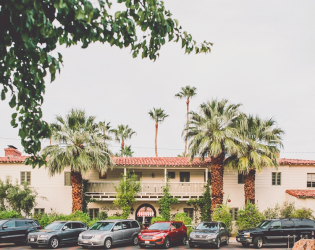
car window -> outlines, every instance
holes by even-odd
[[[72,223],[72,229],[75,229],[82,228],[82,227],[81,223]]]
[[[149,226],[148,230],[167,230],[169,228],[170,224],[171,223],[156,223],[152,224],[151,226]]]
[[[3,225],[7,226],[7,228],[14,228],[15,226],[15,221],[9,221]]]
[[[50,230],[60,230],[64,224],[64,222],[54,222],[50,224],[45,227],[45,229]]]
[[[37,226],[37,224],[33,221],[26,221],[26,225],[30,227],[33,226]]]
[[[281,225],[281,221],[275,221],[270,224],[270,228],[277,229],[281,229],[282,228]]]
[[[266,228],[270,223],[270,221],[263,221],[259,223],[256,227],[261,228]]]
[[[122,230],[122,224],[119,222],[115,224],[114,229],[115,230]]]
[[[63,226],[67,226],[68,229],[72,229],[72,223],[67,223]]]
[[[222,227],[224,227],[224,229],[226,229],[226,225],[223,223],[221,223]]]
[[[285,220],[283,221],[282,222],[282,228],[294,228],[295,226],[294,222],[289,220]]]
[[[123,222],[122,223],[123,229],[130,229],[131,227],[130,222],[129,221],[125,221]]]
[[[218,230],[218,223],[210,222],[208,223],[203,223],[197,224],[199,225],[195,228],[198,230],[205,230],[205,229],[214,231]]]
[[[25,227],[26,225],[25,221],[23,220],[17,220],[16,223],[16,227]]]
[[[171,227],[169,228],[172,229],[174,229],[172,228],[176,229],[176,223],[172,223]]]
[[[92,225],[89,229],[90,230],[96,230],[107,231],[111,230],[112,226],[113,228],[114,223],[112,222],[96,222],[96,223]]]
[[[131,224],[132,224],[132,228],[139,228],[139,224],[135,221],[132,221]]]
[[[182,227],[182,223],[175,223],[176,227],[176,229],[180,229]]]
[[[311,220],[298,220],[294,222],[301,228],[308,228],[313,227],[315,226],[315,222]]]

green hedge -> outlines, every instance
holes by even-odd
[[[0,219],[16,218],[23,218],[23,216],[19,213],[15,211],[11,211],[3,210],[5,211],[0,211]]]

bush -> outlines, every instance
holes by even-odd
[[[232,220],[231,213],[230,214],[231,207],[226,204],[221,204],[223,205],[218,205],[217,207],[213,209],[212,217],[213,221],[221,221],[225,223],[230,232],[232,231],[232,223],[231,225]]]
[[[192,219],[187,216],[185,212],[181,212],[183,213],[177,213],[174,218],[174,221],[180,221],[184,223],[184,225],[191,225],[192,221]]]
[[[3,210],[5,211],[0,211],[0,219],[18,218],[23,218],[23,216],[19,213],[15,211],[11,211]]]
[[[274,208],[269,208],[269,206],[266,210],[265,209],[263,213],[266,219],[276,219],[280,217],[279,214],[280,216],[280,207],[278,203],[277,203]]]
[[[300,209],[296,209],[292,215],[292,218],[299,218],[308,219],[312,219],[314,220],[313,212],[315,212],[309,208],[302,208]]]
[[[294,214],[295,208],[294,203],[284,202],[280,210],[280,217],[283,218],[292,218],[293,214]]]
[[[161,216],[156,216],[158,217],[153,217],[151,220],[151,224],[155,223],[153,222],[162,221],[167,221]]]
[[[259,223],[265,219],[265,216],[261,213],[256,205],[251,203],[248,201],[246,205],[238,212],[238,217],[236,221],[236,225],[238,229],[238,230],[242,230],[242,229],[254,227]]]

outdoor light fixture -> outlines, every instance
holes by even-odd
[[[152,178],[155,178],[155,174],[153,172],[152,174]]]
[[[134,212],[134,208],[131,208],[130,211],[132,215]]]

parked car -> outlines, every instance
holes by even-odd
[[[315,221],[308,219],[273,219],[271,220],[265,220],[258,224],[257,227],[243,230],[239,230],[236,239],[239,242],[244,246],[248,246],[252,244],[257,248],[261,248],[263,244],[268,244],[281,243],[286,244],[293,245],[293,235],[296,242],[302,238],[311,238],[313,232],[314,236],[315,226]],[[290,236],[289,243],[288,240],[288,236]]]
[[[103,246],[107,249],[111,248],[111,246],[123,243],[131,243],[134,245],[138,245],[138,239],[137,237],[140,232],[140,227],[139,223],[135,220],[124,220],[118,219],[116,220],[105,220],[99,221],[94,224],[86,231],[80,234],[78,240],[78,244],[84,248],[91,246]]]
[[[162,246],[168,249],[173,242],[179,242],[185,245],[187,240],[187,228],[182,222],[176,221],[171,222],[167,221],[162,222],[156,222],[141,232],[138,236],[139,248],[143,248],[147,246]]]
[[[54,249],[60,247],[58,246],[62,244],[73,243],[77,243],[78,235],[89,228],[83,222],[77,221],[55,221],[44,228],[35,232],[29,233],[28,238],[28,243],[32,248],[36,248],[39,246],[47,246]]]
[[[37,221],[29,219],[3,219],[5,220],[0,220],[0,243],[14,243],[18,245],[26,244],[27,240],[27,237],[30,232],[37,230],[41,228],[40,224]]]
[[[212,221],[210,222],[203,222],[199,223],[197,227],[190,233],[189,238],[189,245],[192,249],[195,245],[204,245],[215,246],[218,250],[220,247],[222,242],[223,243],[227,245],[229,242],[229,233],[228,229],[224,223],[219,221]]]

